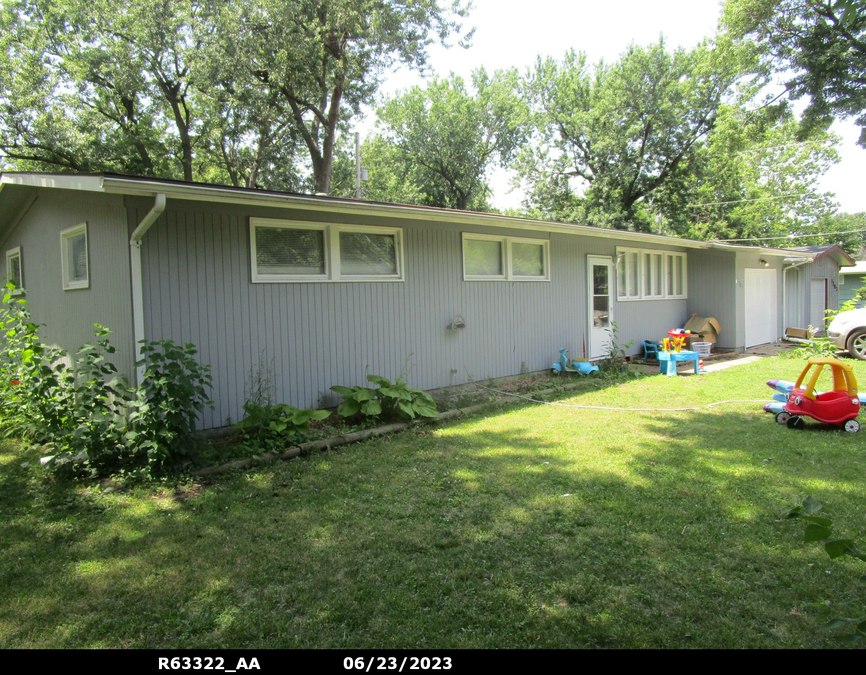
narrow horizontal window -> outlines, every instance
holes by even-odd
[[[342,276],[396,276],[398,272],[397,249],[396,235],[369,232],[341,231],[339,235],[340,255],[340,272]]]
[[[524,281],[549,281],[548,241],[463,233],[463,255],[464,279],[472,281],[501,281],[505,280]]]
[[[61,231],[61,259],[63,283],[64,290],[84,289],[89,287],[89,263],[88,252],[87,223]]]
[[[338,281],[402,281],[402,230],[395,228],[351,226],[252,218],[250,222],[252,281],[258,283],[329,282]]]
[[[503,247],[503,241],[496,241],[468,239],[464,243],[464,269],[467,276],[504,278]]]
[[[322,275],[326,274],[324,231],[311,229],[298,229],[267,227],[256,227],[255,232],[257,269],[259,274],[268,275]]]

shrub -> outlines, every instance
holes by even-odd
[[[157,341],[141,340],[142,363],[145,367],[144,376],[130,404],[129,429],[123,437],[138,452],[146,453],[146,465],[152,469],[163,470],[188,457],[194,443],[197,416],[207,407],[213,408],[213,402],[208,398],[206,390],[212,386],[210,366],[200,364],[195,358],[197,348],[189,343],[182,347],[169,340]]]
[[[342,386],[334,386],[330,388],[344,399],[337,412],[344,417],[352,417],[358,414],[375,419],[382,417],[387,419],[396,418],[405,420],[413,419],[417,416],[433,418],[439,414],[434,400],[425,391],[409,389],[406,382],[399,378],[393,383],[384,377],[369,374],[366,379],[370,382],[379,385],[378,389],[358,386],[350,388]]]
[[[330,412],[323,410],[302,410],[286,404],[268,405],[262,405],[252,402],[247,402],[243,407],[246,414],[246,418],[234,425],[256,448],[267,449],[276,449],[285,447],[287,440],[293,436],[307,432],[309,420],[322,420],[329,416]]]
[[[39,326],[32,321],[24,299],[13,295],[8,285],[0,312],[0,421],[7,435],[18,434],[31,442],[49,447],[54,454],[47,463],[50,469],[76,474],[102,475],[118,471],[135,470],[150,474],[164,470],[188,456],[193,440],[197,415],[210,403],[205,391],[211,384],[208,366],[200,365],[195,359],[196,349],[191,343],[181,348],[170,341],[154,342],[142,341],[145,370],[142,385],[131,389],[106,356],[117,352],[109,341],[110,329],[95,324],[95,342],[83,345],[77,352],[74,369],[68,365],[69,357],[65,351],[43,344],[39,338]]]

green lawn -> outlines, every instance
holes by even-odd
[[[839,532],[866,542],[866,487],[863,480],[866,433],[848,434],[811,423],[803,432],[780,427],[757,403],[734,403],[707,410],[672,413],[630,413],[525,405],[213,479],[108,492],[97,485],[52,483],[33,464],[38,455],[7,444],[0,452],[0,647],[269,648],[576,648],[580,647],[785,648],[837,646],[837,634],[817,632],[824,619],[806,607],[809,602],[841,600],[855,592],[866,565],[847,557],[831,561],[817,544],[802,544],[802,523],[777,520],[780,509],[811,494],[825,504]],[[803,362],[771,359],[699,377],[648,377],[616,385],[596,381],[560,402],[581,405],[680,407],[729,399],[769,399],[768,378],[796,379]],[[857,374],[866,384],[866,364],[856,363]]]

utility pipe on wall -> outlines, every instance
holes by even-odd
[[[133,323],[136,360],[141,359],[140,342],[145,339],[144,323],[143,286],[141,256],[141,243],[144,235],[164,210],[166,205],[166,196],[159,192],[155,197],[154,205],[132,234],[130,241]],[[137,385],[142,383],[144,372],[144,364],[137,366],[136,371]]]

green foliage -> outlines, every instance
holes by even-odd
[[[188,456],[195,442],[196,418],[207,407],[214,408],[205,391],[212,385],[209,365],[202,365],[194,358],[198,351],[192,343],[182,347],[169,340],[157,341],[142,340],[140,350],[145,370],[142,381],[130,402],[129,427],[123,438],[138,452],[146,452],[148,467],[159,472],[172,467]]]
[[[24,299],[5,294],[0,314],[0,421],[7,436],[17,434],[54,452],[46,465],[62,473],[104,475],[120,471],[139,471],[151,475],[171,468],[188,455],[194,439],[196,417],[209,403],[205,390],[211,383],[208,366],[202,366],[194,358],[196,351],[193,345],[180,347],[169,341],[141,343],[146,366],[142,385],[131,389],[108,357],[116,352],[109,340],[110,330],[97,324],[94,331],[96,339],[78,349],[74,367],[70,367],[68,353],[46,345],[39,340],[39,326],[32,322]]]
[[[423,67],[430,43],[462,30],[457,20],[469,11],[458,2],[443,7],[438,0],[394,0],[372,3],[362,0],[257,0],[245,3],[164,1],[157,3],[132,3],[121,0],[18,0],[0,5],[0,71],[4,104],[0,113],[0,150],[3,162],[24,170],[112,171],[140,175],[224,183],[247,187],[329,190],[338,129],[366,103],[370,103],[384,71],[396,62]]]
[[[825,513],[819,515],[823,510],[822,504],[810,496],[805,499],[800,505],[796,505],[782,512],[782,517],[786,519],[798,519],[807,523],[804,534],[804,543],[820,542],[828,556],[832,559],[848,556],[866,562],[866,553],[862,552],[853,539],[836,537],[833,531],[833,520]],[[866,646],[866,608],[860,607],[862,614],[856,617],[835,617],[823,626],[821,630],[829,630],[846,627],[853,627],[854,631],[845,636],[844,641],[853,646]],[[849,600],[839,605],[853,606],[856,601]],[[817,603],[813,606],[822,609],[826,607],[826,603]],[[866,575],[859,580],[866,583]]]
[[[777,73],[784,77],[786,93],[793,99],[808,97],[811,101],[804,114],[803,135],[815,129],[828,127],[834,116],[853,117],[861,128],[860,145],[866,147],[866,0],[727,0],[721,24],[734,39],[753,44],[762,54],[762,74]]]
[[[302,410],[286,404],[264,405],[248,402],[243,405],[246,416],[243,420],[234,425],[252,445],[254,449],[266,449],[270,450],[284,448],[289,440],[293,437],[308,431],[308,424],[310,420],[323,420],[330,416],[330,412],[323,410]]]
[[[383,377],[369,374],[366,379],[370,382],[379,385],[379,388],[334,386],[330,388],[344,399],[336,411],[344,417],[352,417],[356,415],[377,419],[381,417],[387,419],[396,418],[406,420],[413,419],[417,416],[433,418],[439,414],[434,400],[425,391],[409,389],[406,382],[398,377],[394,383]]]
[[[720,102],[743,68],[735,59],[722,59],[706,43],[689,52],[679,49],[669,52],[663,41],[646,48],[633,45],[617,62],[589,67],[584,53],[568,52],[562,62],[539,59],[526,85],[543,144],[523,152],[516,166],[529,194],[527,205],[536,216],[616,228],[649,231],[651,221],[643,205],[665,186],[675,184],[689,174],[695,147],[714,125]]]
[[[459,209],[488,210],[484,199],[489,190],[485,182],[486,171],[495,160],[505,166],[516,150],[526,139],[527,112],[518,95],[519,81],[516,70],[498,71],[490,77],[482,67],[472,73],[472,92],[468,92],[462,78],[452,75],[448,80],[433,79],[424,90],[417,86],[385,103],[377,112],[384,133],[365,144],[363,161],[371,176],[365,187],[368,198],[373,200],[398,201]]]
[[[606,331],[609,337],[606,347],[606,353],[604,358],[597,363],[600,374],[610,377],[617,377],[628,376],[632,371],[629,370],[628,363],[626,359],[626,351],[634,344],[635,340],[633,339],[622,345],[619,342],[618,327],[615,321],[611,321],[610,326]]]

